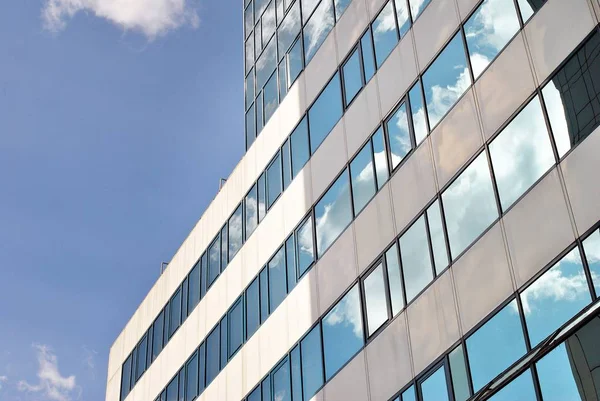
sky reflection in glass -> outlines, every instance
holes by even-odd
[[[335,182],[315,206],[315,219],[317,250],[317,255],[320,257],[339,236],[352,220],[352,208],[350,194],[350,187],[347,169]]]

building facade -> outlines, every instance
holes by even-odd
[[[600,1],[587,0],[244,0],[246,153],[110,349],[106,401],[331,401],[600,400],[600,87]]]

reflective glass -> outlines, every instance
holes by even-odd
[[[246,149],[249,149],[256,137],[256,132],[255,109],[253,104],[246,114]]]
[[[367,82],[371,79],[375,72],[376,67],[375,62],[375,58],[372,39],[371,35],[371,31],[369,28],[365,33],[361,39],[361,46],[365,79],[365,82]]]
[[[268,318],[269,314],[269,297],[268,274],[268,268],[263,268],[260,273],[259,277],[260,283],[260,310],[261,324]]]
[[[334,0],[336,19],[336,21],[339,21],[340,17],[342,16],[344,12],[347,8],[350,3],[350,0]]]
[[[409,0],[411,12],[413,20],[416,20],[424,9],[430,2],[432,0]]]
[[[395,111],[393,115],[387,120],[386,125],[387,132],[390,149],[391,164],[393,169],[399,165],[402,160],[412,149],[412,145],[406,108],[406,104],[402,103]]]
[[[262,30],[260,22],[255,26],[254,35],[254,39],[255,59],[259,59],[258,58],[264,48],[265,43],[262,42],[262,34],[261,32]]]
[[[310,156],[309,152],[308,129],[306,117],[305,116],[292,133],[290,137],[291,149],[292,177],[296,177],[308,160]]]
[[[340,176],[315,206],[315,211],[317,254],[320,257],[339,236],[351,221],[353,216],[352,211],[348,173],[346,169]]]
[[[348,106],[361,89],[363,85],[362,77],[360,53],[357,47],[342,68],[345,99],[345,104]]]
[[[464,352],[462,345],[460,345],[449,354],[449,359],[452,382],[452,386],[454,393],[454,401],[466,401],[470,396],[470,391],[468,378],[465,361]]]
[[[448,266],[449,262],[446,247],[445,236],[443,228],[440,206],[438,199],[427,209],[427,215],[429,224],[429,228],[433,252],[435,268],[436,273],[439,274]]]
[[[262,389],[262,401],[271,401],[271,377],[267,376],[263,381],[261,385]]]
[[[396,25],[396,21],[392,1],[389,2],[382,10],[375,20],[372,25],[376,64],[378,68],[381,66],[399,40]]]
[[[372,136],[373,149],[375,164],[377,180],[377,186],[380,190],[387,181],[389,177],[386,149],[383,134],[383,128],[380,127]]]
[[[199,360],[198,373],[198,379],[199,389],[198,394],[201,394],[204,390],[206,386],[206,360],[205,343],[202,343],[198,349]]]
[[[261,20],[262,24],[262,37],[263,43],[267,43],[268,41],[275,32],[276,24],[275,0],[272,0],[266,9],[263,15]]]
[[[257,98],[255,102],[256,112],[256,136],[258,136],[262,130],[264,126],[263,100],[263,95],[262,90],[259,94],[258,92]]]
[[[291,165],[290,142],[291,141],[287,140],[282,147],[281,153],[282,155],[282,159],[283,181],[283,190],[285,191],[290,184],[292,179]]]
[[[523,21],[526,22],[531,18],[535,11],[539,10],[546,0],[517,0],[522,16]]]
[[[420,144],[427,135],[428,131],[421,87],[419,80],[411,89],[409,93],[409,98],[414,132],[416,143]]]
[[[153,334],[152,357],[152,361],[158,356],[162,349],[163,345],[164,321],[164,312],[161,312],[155,321],[153,325]]]
[[[169,336],[170,338],[180,325],[181,323],[181,292],[182,291],[178,290],[171,299],[169,304],[170,310],[170,323]]]
[[[302,44],[302,39],[303,38],[299,37],[292,47],[287,55],[288,80],[290,88],[292,84],[300,74],[304,66]]]
[[[201,257],[200,261],[201,267],[200,290],[200,299],[202,299],[206,293],[207,289],[208,266],[208,259],[207,252],[204,252]]]
[[[245,9],[244,14],[244,15],[245,37],[249,37],[248,36],[252,31],[252,29],[254,25],[253,10],[252,5],[250,5]]]
[[[273,204],[282,192],[282,174],[281,157],[278,151],[277,155],[267,169],[266,184],[267,182],[267,209],[270,209]]]
[[[190,401],[194,400],[198,394],[198,357],[196,352],[186,366],[186,376],[185,400]]]
[[[474,392],[478,392],[481,388],[525,354],[526,348],[516,300],[513,300],[466,340],[466,346]]]
[[[304,401],[310,400],[324,382],[323,361],[323,356],[321,344],[321,327],[318,323],[300,343],[301,351],[301,358],[303,389]]]
[[[562,157],[566,152],[570,150],[571,146],[569,135],[569,129],[565,113],[565,109],[563,105],[563,100],[560,92],[556,85],[551,81],[543,88],[542,93],[548,116],[559,156]]]
[[[407,33],[410,28],[411,24],[407,0],[394,0],[395,4],[397,21],[399,29],[400,35],[402,38]]]
[[[300,32],[301,27],[300,14],[300,2],[297,0],[293,7],[290,9],[277,31],[280,57],[284,55]]]
[[[163,333],[164,339],[163,344],[166,345],[170,338],[169,334],[170,326],[170,307],[168,304],[164,309],[165,313],[164,322],[164,335]]]
[[[430,126],[431,128],[435,127],[462,95],[471,86],[471,78],[460,31],[444,49],[433,63],[424,74],[422,80],[424,88],[426,103]]]
[[[515,9],[513,0],[485,0],[465,24],[464,27],[468,50],[474,77],[477,78],[499,53],[512,38],[520,28],[518,17]]]
[[[536,401],[537,399],[535,392],[531,371],[527,370],[490,398],[489,401]]]
[[[567,400],[572,401],[579,400],[583,401],[596,399],[596,392],[588,398],[581,394],[580,388],[582,378],[577,370],[579,364],[585,360],[585,355],[581,355],[581,351],[580,347],[572,347],[576,344],[571,344],[567,342],[560,345],[547,355],[545,356],[536,364],[541,391],[544,401],[562,401]],[[585,370],[589,370],[587,374],[591,379],[593,374],[590,367],[584,365],[579,367],[586,369],[580,373],[585,374]],[[591,383],[589,385],[595,385]]]
[[[229,343],[228,356],[230,357],[240,348],[242,344],[244,339],[243,332],[243,303],[241,297],[231,308],[228,314],[228,320]]]
[[[264,172],[259,178],[257,183],[258,191],[258,221],[261,222],[266,214],[266,181]]]
[[[256,183],[250,190],[247,196],[246,196],[244,204],[245,208],[245,229],[246,227],[245,236],[248,239],[258,225],[258,212],[257,208],[258,204],[257,197],[257,188]]]
[[[500,199],[503,211],[509,207],[547,171],[555,162],[554,156],[539,100],[535,98],[530,102],[490,145],[490,152]]]
[[[287,94],[288,85],[287,78],[287,64],[285,61],[281,61],[279,65],[278,70],[279,92],[279,100],[281,103]]]
[[[400,238],[400,251],[405,284],[407,301],[409,302],[429,284],[433,279],[433,272],[432,268],[424,216],[421,216]]]
[[[254,70],[247,75],[245,82],[245,106],[247,110],[250,105],[251,105],[254,100],[255,95],[254,80]]]
[[[312,217],[309,217],[298,229],[296,233],[296,252],[298,256],[298,276],[301,276],[305,273],[315,260],[313,236],[313,230]]]
[[[304,35],[305,53],[305,58],[307,65],[320,47],[335,24],[333,5],[331,1],[321,1],[321,2],[310,19],[306,24],[303,31]]]
[[[388,320],[388,313],[383,265],[381,264],[363,280],[366,311],[366,316],[368,336],[372,335],[378,329]]]
[[[267,6],[269,2],[269,0],[254,0],[255,14],[255,22],[258,21],[258,20],[263,12]]]
[[[390,292],[391,306],[393,316],[397,314],[404,307],[404,303],[402,283],[400,266],[398,254],[398,249],[395,243],[385,254],[385,258],[388,276],[388,283]]]
[[[253,38],[251,38],[246,41],[245,46],[245,71],[248,72],[251,70],[254,65],[254,42]],[[248,95],[248,87],[246,87],[246,91]],[[252,88],[252,98],[253,96],[253,89],[255,88]]]
[[[287,282],[288,288],[288,294],[296,286],[297,280],[296,256],[295,249],[295,238],[292,234],[286,241],[285,247],[286,255]]]
[[[300,346],[296,346],[290,353],[291,375],[292,393],[293,395],[292,399],[295,401],[302,401],[302,378],[301,365],[300,350]]]
[[[232,260],[237,253],[241,247],[243,242],[243,226],[242,205],[240,204],[234,212],[230,218],[228,222],[229,232],[229,260]]]
[[[449,401],[448,388],[446,380],[446,376],[444,366],[441,366],[430,376],[421,384],[422,401]]]
[[[362,321],[362,316],[359,285],[355,285],[333,308],[322,320],[325,366],[326,380],[328,380],[347,362],[361,349],[364,344]]]
[[[246,328],[247,338],[250,338],[258,328],[260,324],[260,302],[259,283],[259,279],[257,278],[250,284],[246,291],[245,301],[246,303]]]
[[[123,364],[122,370],[121,387],[121,400],[124,400],[127,395],[129,394],[132,383],[131,379],[132,361],[132,355],[131,353]]]
[[[261,390],[260,384],[252,393],[248,396],[247,401],[262,401]]]
[[[228,322],[227,315],[221,319],[220,324],[220,369],[223,369],[227,363],[228,359],[228,349],[227,345],[228,341]]]
[[[269,273],[269,285],[270,295],[269,299],[270,303],[270,310],[273,311],[279,306],[287,294],[287,282],[285,260],[285,248],[282,246],[268,263]]]
[[[188,305],[188,309],[190,313],[198,303],[200,299],[200,262],[197,262],[193,269],[191,271],[189,275],[189,286]]]
[[[585,307],[591,300],[589,289],[582,262],[578,248],[575,248],[555,265],[541,276],[521,294],[521,302],[532,347],[534,347]]]
[[[219,363],[220,347],[219,343],[220,337],[219,327],[217,326],[209,335],[206,340],[206,385],[208,386],[217,375],[219,373],[220,367]]]
[[[340,82],[339,74],[336,74],[329,83],[310,108],[308,112],[311,151],[312,155],[334,127],[342,115],[343,111]]]
[[[148,339],[145,334],[142,339],[136,348],[137,355],[136,376],[136,382],[140,378],[145,371],[147,366],[146,364],[147,360],[146,356],[147,356]]]
[[[177,401],[178,399],[178,376],[175,376],[167,386],[166,391],[166,400],[169,401]]]
[[[583,243],[584,250],[591,275],[594,286],[597,296],[600,295],[600,233],[597,229],[593,234],[588,237]]]
[[[461,174],[442,195],[442,199],[452,258],[456,258],[498,217],[498,213],[487,159],[485,153],[481,153]]]
[[[182,284],[182,293],[181,297],[182,301],[181,306],[181,322],[185,321],[185,320],[188,316],[188,308],[187,310],[188,302],[188,280],[189,279],[185,278]]]
[[[278,401],[292,401],[292,397],[290,375],[290,368],[288,360],[285,360],[274,372],[272,376],[273,386],[273,400]]]
[[[317,4],[318,4],[320,0],[303,0],[301,1],[302,5],[302,8],[303,22],[306,22],[310,17]]]
[[[228,263],[228,228],[226,224],[222,229],[221,232],[221,272],[225,269]]]
[[[375,194],[377,190],[374,171],[372,151],[370,141],[361,150],[350,164],[350,168],[352,187],[352,194],[354,205],[355,214],[357,215],[367,204]]]
[[[401,396],[400,401],[416,401],[415,387],[413,385],[403,392]]]
[[[182,367],[179,372],[178,376],[179,388],[179,393],[178,400],[181,401],[185,401],[184,397],[185,393],[185,367]]]
[[[277,78],[277,74],[274,73],[265,85],[263,93],[264,99],[264,120],[266,124],[274,113],[277,108],[278,104],[278,95]]]
[[[259,57],[256,62],[256,85],[257,89],[263,87],[269,78],[275,70],[277,65],[276,54],[276,41],[272,40],[266,47],[262,54]]]

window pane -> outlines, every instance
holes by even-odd
[[[261,391],[261,387],[260,385],[248,396],[247,401],[262,401]]]
[[[301,27],[300,14],[300,3],[298,0],[287,14],[277,31],[278,37],[279,51],[282,56],[289,48],[300,32]]]
[[[206,386],[208,386],[218,374],[220,369],[219,361],[220,349],[220,336],[219,327],[217,326],[209,335],[206,340]]]
[[[296,232],[296,242],[297,248],[296,252],[298,256],[298,276],[302,276],[308,269],[311,266],[315,259],[313,241],[313,230],[312,217],[309,217]]]
[[[285,247],[286,249],[286,262],[287,276],[288,294],[296,285],[297,281],[297,277],[295,245],[295,238],[292,234],[286,241]]]
[[[258,225],[258,216],[257,203],[258,205],[257,196],[257,187],[255,184],[250,190],[247,196],[246,196],[244,205],[245,205],[246,237],[248,239]]]
[[[287,282],[285,260],[285,248],[281,247],[278,251],[268,263],[269,273],[269,285],[270,295],[269,299],[270,303],[270,311],[274,311],[281,303],[285,298],[287,294]]]
[[[472,335],[466,341],[467,352],[474,391],[478,392],[481,388],[525,354],[526,350],[524,338],[516,300],[513,300]]]
[[[518,17],[515,9],[513,0],[485,0],[464,25],[465,34],[474,76],[476,79],[512,38],[520,28]]]
[[[263,93],[264,97],[264,120],[266,124],[274,113],[278,106],[278,96],[277,75],[278,74],[274,73],[273,74],[265,85]]]
[[[302,378],[300,356],[300,348],[301,347],[297,346],[290,352],[291,370],[292,392],[294,401],[302,401]]]
[[[517,0],[522,16],[524,22],[528,21],[535,11],[539,10],[546,0]]]
[[[402,393],[400,400],[401,401],[416,401],[416,397],[414,385],[413,385]]]
[[[302,8],[303,22],[306,22],[308,18],[310,18],[311,15],[316,6],[319,2],[321,0],[302,0]]]
[[[554,156],[539,100],[535,98],[530,102],[490,145],[490,152],[502,207],[505,211],[509,207],[547,171],[555,162]]]
[[[345,98],[345,103],[347,107],[361,89],[363,84],[362,80],[361,61],[359,52],[357,48],[342,67]]]
[[[380,67],[391,52],[398,41],[398,37],[392,1],[389,1],[372,24],[372,28],[374,43],[376,63],[377,67]]]
[[[179,393],[178,400],[181,401],[185,401],[184,397],[185,389],[185,367],[182,367],[178,375],[179,389]]]
[[[296,128],[295,128],[290,137],[292,165],[292,177],[295,177],[305,165],[309,158],[308,128],[306,118],[305,116]]]
[[[471,79],[460,31],[451,41],[428,69],[423,76],[423,82],[430,126],[431,128],[435,127],[471,84]]]
[[[231,308],[228,315],[229,333],[229,347],[228,356],[230,357],[240,348],[242,344],[244,339],[243,332],[243,303],[241,297]]]
[[[411,12],[413,19],[414,20],[416,20],[420,15],[424,8],[429,4],[431,0],[409,0],[410,4]]]
[[[202,299],[206,293],[207,289],[208,267],[208,257],[206,252],[205,251],[201,257],[201,268],[200,289],[200,299]]]
[[[267,376],[263,381],[261,385],[262,389],[262,401],[271,401],[271,383],[270,376]]]
[[[224,271],[228,263],[228,228],[226,224],[225,224],[221,231],[221,271]]]
[[[246,149],[249,149],[256,137],[256,126],[254,105],[252,105],[246,114]]]
[[[275,32],[276,22],[275,0],[272,0],[266,9],[262,17],[262,37],[263,43],[267,43],[271,37]]]
[[[407,0],[394,0],[396,9],[397,22],[398,24],[400,35],[402,38],[407,33],[411,26],[411,22],[408,7]]]
[[[269,314],[269,295],[268,276],[268,272],[267,268],[263,268],[260,273],[259,277],[260,281],[260,310],[261,324],[268,318]]]
[[[251,283],[246,291],[246,324],[247,338],[251,337],[260,325],[260,307],[259,282],[258,278]]]
[[[282,156],[283,182],[283,190],[287,189],[290,184],[292,179],[291,164],[290,145],[290,141],[287,139],[282,148],[281,152]]]
[[[256,112],[256,136],[258,136],[262,130],[264,126],[263,100],[263,95],[262,90],[259,94],[258,92],[257,98],[255,102]]]
[[[311,331],[301,342],[302,373],[304,401],[310,400],[324,382],[323,375],[323,357],[321,343],[321,328],[319,324],[311,330]]]
[[[186,371],[186,382],[185,397],[186,401],[190,401],[196,398],[198,394],[198,357],[196,353],[187,364]]]
[[[179,289],[171,299],[169,304],[170,310],[170,325],[169,336],[170,338],[180,325],[181,323],[181,292]]]
[[[322,1],[304,27],[305,57],[307,64],[311,60],[335,24],[333,9],[333,5],[331,1]]]
[[[246,78],[245,83],[245,106],[247,110],[254,100],[255,96],[254,87],[254,71],[250,72]]]
[[[229,229],[229,260],[232,260],[242,246],[243,239],[242,214],[242,205],[240,204],[237,208],[234,213],[230,218],[228,223]]]
[[[311,151],[313,154],[334,127],[342,115],[343,111],[342,106],[339,74],[336,74],[328,84],[327,86],[310,108],[308,113]]]
[[[393,316],[397,314],[404,306],[403,290],[402,286],[400,266],[398,254],[398,249],[395,243],[385,254],[385,258],[388,276],[388,284],[389,284],[392,313]]]
[[[131,381],[132,359],[132,355],[129,356],[124,363],[122,368],[121,391],[121,400],[124,400],[127,395],[129,394],[132,382]]]
[[[287,93],[288,86],[287,77],[287,64],[285,61],[281,61],[279,65],[278,70],[279,92],[279,101],[282,102],[285,97]]]
[[[383,266],[381,263],[364,281],[364,291],[368,332],[368,336],[372,335],[378,329],[388,320],[388,314]]]
[[[388,166],[387,161],[387,155],[385,149],[385,144],[383,136],[383,129],[380,127],[375,133],[372,137],[373,148],[375,163],[377,179],[377,186],[380,190],[389,178]]]
[[[209,249],[209,259],[208,257],[209,268],[208,275],[209,273],[208,282],[209,287],[213,283],[220,273],[220,234],[214,241],[211,245]]]
[[[340,18],[350,3],[350,0],[334,0],[336,19],[338,22]]]
[[[145,371],[147,366],[146,364],[147,360],[147,352],[148,340],[146,334],[144,336],[138,345],[136,349],[137,355],[136,378],[136,382],[142,375]]]
[[[290,371],[289,362],[286,360],[276,369],[272,376],[273,378],[273,400],[278,401],[292,401],[291,385],[290,378]]]
[[[256,0],[254,1],[255,9],[255,22],[258,21],[258,20],[265,9],[267,7],[269,0]]]
[[[363,62],[364,69],[365,75],[365,82],[367,82],[371,79],[375,72],[375,58],[372,39],[371,35],[371,31],[369,28],[365,33],[361,39],[361,46]]]
[[[527,370],[489,399],[489,401],[536,401],[537,399],[535,392],[531,371]]]
[[[498,214],[488,165],[485,153],[481,153],[463,173],[450,186],[442,196],[452,258],[456,258],[468,246],[497,218]]]
[[[416,143],[420,144],[425,137],[427,136],[428,132],[422,93],[420,81],[419,80],[412,88],[409,93],[409,98],[411,110],[412,121]]]
[[[583,243],[584,250],[590,271],[592,279],[597,296],[600,295],[600,233],[597,229],[593,234],[586,239]]]
[[[368,142],[350,164],[350,168],[352,184],[352,194],[356,216],[362,210],[375,194],[377,190],[374,172],[372,151],[370,142]]]
[[[205,384],[206,374],[206,362],[205,343],[202,343],[198,349],[199,361],[199,371],[198,375],[199,389],[198,393],[201,394],[204,390],[206,386]]]
[[[463,346],[460,345],[450,353],[449,358],[452,383],[454,394],[454,401],[466,401],[470,396],[469,383],[466,368]]]
[[[572,348],[567,348],[566,344],[573,345],[568,342],[562,344],[540,360],[536,365],[542,394],[544,401],[581,400],[595,399],[596,394],[591,398],[584,397],[581,393],[579,389],[581,385],[581,378],[575,369],[577,366],[575,363],[574,358],[585,360],[585,355],[581,356],[581,346]]]
[[[244,14],[244,15],[245,37],[249,37],[248,36],[252,31],[252,29],[254,25],[253,10],[252,5],[250,5],[245,9]]]
[[[408,230],[400,239],[400,251],[405,284],[407,301],[409,302],[429,284],[433,279],[433,275],[425,222],[424,216],[421,216]]]
[[[261,222],[266,214],[266,183],[265,174],[263,173],[259,178],[257,183],[258,189],[258,222]]]
[[[178,399],[178,376],[177,376],[172,379],[172,380],[168,385],[166,391],[166,400],[169,401],[177,401]]]
[[[299,37],[290,50],[287,57],[288,80],[290,88],[292,84],[300,74],[304,66],[302,44],[302,37]]]
[[[589,289],[578,248],[575,248],[559,262],[539,278],[521,294],[521,300],[532,348],[534,347],[585,307],[591,300]]]
[[[277,155],[267,169],[267,209],[269,209],[282,192],[282,174],[281,157],[278,151]]]
[[[446,376],[444,366],[442,366],[421,384],[422,401],[449,401],[448,388],[446,380]]]
[[[315,210],[317,253],[320,257],[339,236],[352,220],[352,209],[348,176],[348,172],[344,171],[316,205]]]
[[[200,300],[200,262],[198,261],[194,267],[190,272],[188,281],[189,285],[189,291],[188,295],[187,304],[188,313],[191,313]]]
[[[431,240],[433,251],[436,274],[440,274],[449,264],[446,248],[445,235],[443,229],[441,213],[439,202],[437,199],[429,208],[427,211]]]
[[[221,319],[220,324],[220,369],[223,369],[226,365],[228,361],[228,349],[227,345],[228,339],[228,322],[227,315]]]
[[[399,165],[402,160],[412,149],[412,143],[410,134],[407,114],[406,109],[406,104],[402,103],[395,111],[393,115],[386,122],[387,133],[390,147],[390,152],[392,169]]]
[[[246,41],[245,46],[245,71],[248,72],[251,70],[254,65],[254,42],[253,38],[251,38]],[[248,94],[248,86],[246,90]],[[252,90],[254,89],[252,86]],[[253,93],[252,96],[253,98]]]
[[[277,65],[276,54],[276,41],[272,40],[266,47],[262,54],[259,57],[256,62],[256,84],[257,90],[263,87],[269,78],[275,70]]]
[[[164,312],[161,312],[155,321],[153,325],[153,349],[152,360],[156,359],[156,358],[160,353],[162,349],[163,345],[164,321]]]

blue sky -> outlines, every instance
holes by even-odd
[[[0,2],[0,258],[3,273],[0,282],[0,400],[104,401],[108,349],[156,279],[161,261],[168,261],[217,192],[219,177],[227,177],[243,153],[243,94],[242,5],[240,0],[17,0]]]

